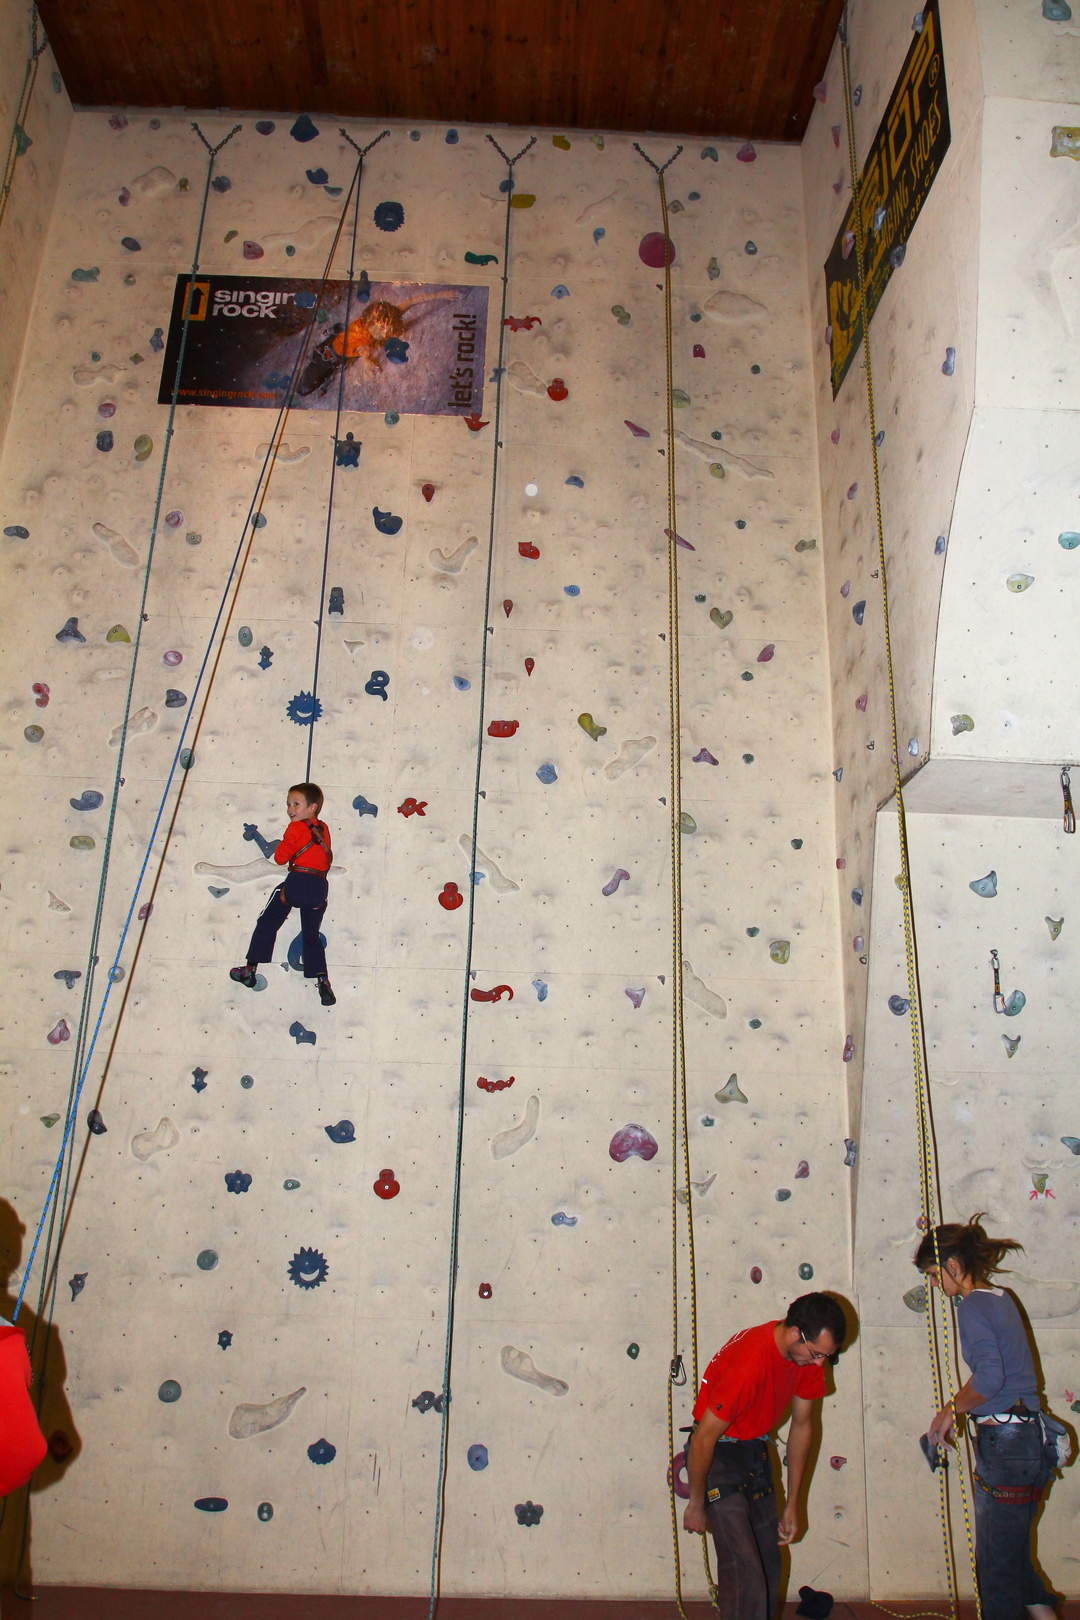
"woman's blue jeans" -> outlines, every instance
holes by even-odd
[[[1023,1620],[1027,1605],[1055,1603],[1036,1572],[1032,1560],[1033,1528],[1039,1502],[1017,1504],[996,1500],[976,1482],[974,1488],[976,1559],[983,1620]],[[1046,1484],[1049,1476],[1043,1457],[1043,1440],[1040,1425],[1035,1421],[999,1425],[979,1424],[976,1429],[977,1473],[985,1485],[1018,1487]]]

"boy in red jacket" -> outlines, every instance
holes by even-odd
[[[325,951],[320,939],[320,925],[326,908],[328,893],[327,875],[333,860],[329,829],[319,818],[325,797],[317,784],[305,782],[291,786],[286,799],[290,825],[274,851],[274,861],[281,865],[288,864],[288,877],[273,893],[257,921],[248,947],[246,964],[230,969],[230,979],[256,989],[256,965],[272,960],[275,938],[294,905],[300,908],[304,977],[317,980],[320,1000],[324,1006],[333,1006],[337,1001],[328,979]]]

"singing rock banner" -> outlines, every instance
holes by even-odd
[[[482,409],[488,287],[369,281],[365,272],[349,293],[349,282],[244,276],[178,276],[159,390],[159,404],[171,402],[190,288],[190,316],[177,403],[276,409],[285,400],[308,327],[312,328],[304,358],[298,369],[291,401],[293,409],[336,409],[342,381],[344,411],[467,416]]]
[[[951,137],[937,0],[930,0],[921,14],[923,26],[915,36],[865,162],[859,184],[859,199],[865,244],[866,318],[870,322],[894,270],[902,263],[911,232],[948,149]],[[864,313],[860,307],[853,208],[850,204],[824,268],[831,342],[831,390],[835,399],[862,340]]]

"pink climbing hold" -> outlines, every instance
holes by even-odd
[[[630,878],[630,874],[624,869],[618,868],[615,872],[612,877],[602,889],[602,894],[606,896],[612,896],[617,890],[621,882]]]
[[[621,1163],[635,1156],[647,1161],[651,1160],[658,1151],[658,1143],[649,1131],[640,1125],[631,1123],[623,1127],[614,1134],[609,1145],[609,1155],[615,1161]]]
[[[148,920],[152,913],[153,907],[152,903],[144,903],[140,908],[138,912],[138,920],[143,921]]]
[[[681,1449],[673,1457],[667,1472],[667,1482],[669,1487],[679,1499],[688,1500],[690,1495],[688,1480],[686,1476],[686,1467],[685,1452]]]
[[[824,103],[826,99],[827,91],[827,85],[825,80],[822,80],[813,87],[812,93],[815,100]]]
[[[176,650],[168,650],[162,656],[162,663],[167,667],[171,668],[179,666],[183,660],[183,654]]]
[[[705,358],[705,348],[700,344],[697,343],[693,345],[692,354],[693,358]]]
[[[863,692],[855,701],[855,706],[858,712],[865,712],[867,707],[868,699],[868,694]]]
[[[846,1038],[843,1053],[843,1060],[845,1063],[853,1060],[855,1053],[855,1046],[854,1037],[849,1034]]]
[[[692,762],[697,763],[706,763],[714,766],[718,765],[718,761],[707,748],[702,747],[697,754],[693,756]]]
[[[664,531],[665,537],[669,540],[674,539],[677,545],[690,551],[695,551],[696,549],[693,545],[676,532],[666,527]]]
[[[653,269],[660,269],[675,262],[676,250],[672,240],[660,232],[648,232],[639,243],[639,257],[646,266]]]
[[[841,1455],[834,1455],[830,1457],[830,1465],[836,1472],[846,1466],[847,1458]]]
[[[627,987],[624,992],[635,1010],[640,1009],[646,992],[644,988],[638,989]]]
[[[649,430],[642,428],[628,419],[624,419],[624,423],[635,437],[644,438],[651,438]]]
[[[48,684],[43,682],[35,682],[32,686],[32,691],[35,697],[35,705],[40,708],[44,708],[48,705],[50,698],[50,688]]]
[[[795,1175],[795,1179],[808,1179],[810,1172],[810,1168],[807,1160],[800,1160]]]
[[[847,865],[846,858],[841,856],[836,858],[835,866],[837,870],[845,870]]]
[[[258,260],[264,257],[264,250],[261,245],[254,241],[244,240],[242,249],[244,260]]]
[[[746,142],[735,154],[736,160],[745,163],[751,163],[755,161],[757,154],[752,142]]]
[[[839,149],[841,129],[839,125],[834,125],[831,130],[834,146]]]
[[[835,445],[840,442],[841,434],[841,429],[839,425],[831,431],[830,436],[831,442]]]
[[[773,659],[775,652],[775,645],[770,643],[763,647],[757,656],[757,663],[765,663],[769,662]]]
[[[847,491],[847,499],[850,501],[854,499],[858,491],[858,482],[856,481],[850,485]]]
[[[49,1043],[54,1046],[66,1041],[70,1038],[70,1030],[65,1019],[61,1018],[46,1037]]]

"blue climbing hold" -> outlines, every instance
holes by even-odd
[[[321,1466],[327,1465],[332,1462],[336,1455],[336,1447],[324,1438],[322,1438],[307,1448],[307,1454],[312,1463]]]
[[[264,514],[260,512],[254,515],[251,520],[252,527],[257,530],[264,528],[267,524],[267,520]]]
[[[334,1124],[323,1128],[330,1141],[336,1144],[347,1144],[355,1141],[355,1128],[353,1122],[347,1119],[343,1119]]]
[[[606,234],[604,227],[598,227],[594,229],[593,235],[594,243],[598,244],[603,239]]]
[[[455,688],[460,691],[467,691],[471,689],[471,682],[463,676],[454,676],[453,681]]]
[[[969,882],[969,889],[977,895],[984,898],[992,898],[997,896],[997,880],[996,871],[991,870],[987,875],[979,879]]]
[[[259,667],[265,670],[271,667],[273,652],[268,646],[263,646],[260,650]]]
[[[356,298],[359,303],[365,303],[370,300],[371,292],[371,285],[369,276],[367,270],[362,270],[356,288]]]
[[[208,1248],[201,1251],[196,1258],[197,1267],[205,1272],[209,1272],[216,1268],[219,1262],[219,1257],[216,1251]]]
[[[557,1211],[551,1218],[551,1224],[555,1226],[561,1226],[572,1227],[577,1225],[577,1217],[569,1216],[561,1211]]]
[[[857,887],[852,889],[851,894],[851,898],[854,904],[861,906],[864,898],[864,892],[861,888]]]
[[[305,1028],[297,1019],[290,1025],[288,1033],[294,1038],[297,1045],[304,1044],[316,1044],[317,1037],[315,1032]]]
[[[537,770],[535,774],[540,781],[546,785],[554,783],[557,779],[557,773],[554,765],[549,762],[541,765]]]
[[[370,678],[365,684],[364,691],[369,695],[381,697],[384,702],[388,700],[387,688],[390,678],[389,673],[381,670],[373,670]]]
[[[563,284],[558,284],[552,289],[551,296],[555,298],[560,299],[570,296],[568,288]]]
[[[193,1076],[193,1084],[192,1088],[198,1093],[206,1089],[206,1079],[208,1071],[198,1065],[192,1072]]]
[[[228,192],[232,187],[231,179],[223,175],[215,176],[211,183],[213,189],[221,194]]]
[[[325,168],[321,167],[306,170],[306,177],[311,184],[317,186],[322,186],[326,185],[329,179],[329,175]]]
[[[302,143],[306,143],[317,137],[319,133],[319,129],[305,112],[297,117],[290,131],[292,138]]]
[[[538,1002],[543,1002],[546,998],[548,994],[548,985],[541,979],[533,979],[532,985],[536,992]]]
[[[10,525],[5,527],[4,534],[7,538],[29,539],[29,531],[25,526],[19,525]]]
[[[394,201],[384,201],[377,205],[374,211],[373,218],[377,228],[385,232],[396,232],[404,222],[404,209],[400,202]]]
[[[374,804],[366,800],[362,795],[358,795],[352,802],[352,807],[357,810],[359,816],[369,815],[376,819],[378,815],[378,807]]]
[[[198,1511],[209,1513],[218,1513],[223,1512],[227,1509],[229,1504],[227,1499],[220,1497],[205,1497],[195,1500],[193,1505]]]
[[[112,430],[105,429],[98,432],[95,441],[97,450],[106,453],[112,451],[115,442]]]
[[[403,519],[399,516],[393,514],[389,511],[382,512],[377,506],[373,508],[372,514],[376,529],[383,534],[390,536],[396,535],[402,527]]]
[[[279,840],[266,840],[260,833],[256,824],[244,823],[243,828],[243,841],[251,841],[257,844],[265,858],[270,859],[278,846]]]
[[[187,701],[186,694],[178,689],[169,688],[166,690],[165,705],[168,708],[177,708],[184,707]]]
[[[78,630],[78,617],[69,617],[60,632],[56,633],[55,639],[60,643],[85,643],[86,637]]]
[[[474,1444],[469,1447],[467,1453],[468,1466],[474,1471],[481,1471],[487,1467],[489,1459],[487,1448],[481,1444]]]
[[[389,426],[394,426],[398,424],[400,420],[400,413],[394,410],[387,410],[384,414],[384,423]]]
[[[852,616],[856,624],[860,626],[863,624],[866,605],[865,599],[855,603],[852,608]]]
[[[902,1016],[908,1012],[910,1008],[910,1000],[894,994],[888,998],[888,1005],[891,1012],[897,1016]]]
[[[333,615],[343,616],[345,608],[343,587],[332,587],[329,595],[328,614]]]
[[[449,128],[445,137],[445,143],[449,145],[456,145],[459,141],[459,136],[458,131],[454,128]]]
[[[946,549],[946,539],[944,535],[939,535],[935,540],[934,551],[936,555],[943,555]]]
[[[710,159],[715,162],[718,162],[718,154],[716,148],[710,145],[703,148],[700,154],[702,159]]]
[[[389,337],[384,342],[384,349],[387,359],[394,364],[406,364],[408,359],[409,342],[399,337]]]
[[[315,293],[305,289],[296,293],[294,297],[294,302],[295,306],[306,310],[314,308],[318,301]]]
[[[580,489],[584,489],[584,481],[579,475],[572,475],[565,480],[565,485]]]
[[[316,1249],[302,1246],[294,1255],[287,1268],[288,1275],[294,1284],[305,1291],[319,1287],[325,1280],[329,1271],[328,1263],[324,1255]]]
[[[286,712],[293,722],[301,726],[311,726],[322,716],[322,702],[311,693],[302,691],[294,696],[286,706]]]
[[[844,1163],[846,1167],[854,1167],[857,1159],[857,1143],[852,1139],[844,1139],[845,1152]]]
[[[1070,551],[1080,547],[1080,532],[1070,531],[1064,531],[1058,535],[1058,543],[1065,550]],[[5,533],[11,534],[12,530],[5,530]],[[25,537],[25,531],[21,537]]]
[[[86,789],[77,800],[73,798],[68,801],[72,808],[78,811],[85,812],[94,810],[100,807],[103,802],[103,795],[99,791]]]
[[[250,1188],[253,1179],[252,1174],[239,1170],[230,1173],[226,1173],[224,1178],[228,1192],[234,1194],[246,1193]]]
[[[359,467],[360,454],[363,442],[355,440],[354,434],[350,430],[343,439],[335,440],[335,463],[338,468]]]
[[[219,1346],[222,1350],[226,1350],[232,1345],[233,1335],[230,1330],[221,1330],[218,1335],[217,1341]]]
[[[580,588],[576,585],[568,585],[563,587],[565,594],[570,597],[576,597],[580,595]]]

